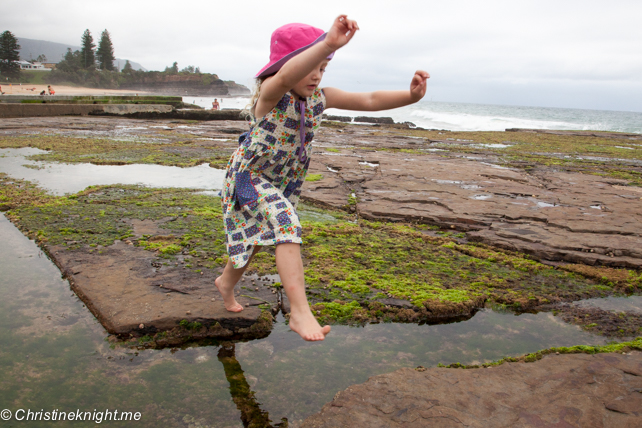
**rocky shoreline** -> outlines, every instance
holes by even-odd
[[[549,137],[567,144],[601,144],[605,151],[623,143],[620,134],[582,135],[525,131],[498,133],[454,133],[413,129],[396,125],[353,125],[329,121],[317,136],[315,152],[301,197],[332,222],[325,224],[305,223],[304,256],[309,297],[319,321],[358,323],[389,321],[410,322],[438,322],[469,318],[486,305],[503,305],[516,311],[551,310],[559,303],[613,294],[638,292],[642,288],[640,219],[642,192],[628,181],[604,176],[612,167],[606,162],[603,170],[577,172],[578,164],[548,166],[543,159],[533,160],[529,147],[509,158],[510,147],[550,144]],[[3,210],[25,233],[39,241],[69,279],[74,289],[110,333],[160,347],[200,338],[241,339],[269,335],[272,317],[280,310],[287,314],[287,301],[280,291],[272,254],[264,252],[237,293],[247,309],[239,315],[226,313],[210,286],[225,262],[218,203],[190,192],[111,186],[89,189],[70,198],[52,198],[19,181],[3,177]],[[246,125],[238,121],[174,121],[91,118],[8,119],[2,123],[2,147],[39,147],[50,151],[33,159],[119,165],[144,162],[183,166],[203,164],[223,168]],[[637,158],[616,162],[621,170],[638,171]],[[85,128],[102,135],[101,139],[81,138]],[[398,270],[414,273],[394,281]],[[122,128],[134,139],[123,140]],[[118,131],[118,144],[109,137]],[[355,258],[340,257],[349,251]],[[595,162],[580,167],[595,168]]]

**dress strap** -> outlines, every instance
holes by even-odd
[[[300,147],[298,157],[301,162],[306,162],[307,158],[307,155],[305,151],[305,122],[306,100],[301,98],[298,102],[300,111]]]

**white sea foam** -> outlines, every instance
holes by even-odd
[[[391,110],[376,112],[365,112],[328,109],[324,112],[330,115],[351,116],[392,117],[395,122],[411,122],[420,127],[428,129],[441,129],[455,131],[503,131],[510,128],[548,129],[555,130],[587,130],[625,132],[642,134],[642,113],[629,112],[534,107],[491,105],[422,101],[412,105]],[[232,98],[218,98],[222,108],[245,108],[250,100],[246,97],[236,97]],[[214,97],[184,97],[182,101],[210,108]]]

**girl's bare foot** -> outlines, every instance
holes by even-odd
[[[299,334],[305,341],[320,341],[324,340],[326,335],[330,332],[331,328],[328,324],[322,328],[310,311],[297,314],[291,313],[289,323],[290,329]]]
[[[240,312],[243,310],[243,306],[236,302],[234,295],[234,287],[229,288],[221,284],[221,278],[220,276],[215,279],[215,284],[220,293],[223,298],[225,307],[227,311],[234,312]]]

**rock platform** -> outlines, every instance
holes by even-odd
[[[167,268],[153,265],[155,260],[152,252],[120,242],[110,246],[102,248],[102,253],[72,252],[61,246],[53,246],[46,248],[52,259],[68,279],[73,290],[102,324],[109,333],[124,337],[132,336],[138,338],[146,335],[154,337],[154,346],[168,346],[182,343],[188,338],[192,340],[211,338],[231,340],[242,339],[255,339],[267,336],[272,328],[272,317],[264,318],[269,313],[276,314],[280,308],[279,294],[272,292],[267,283],[248,275],[235,290],[236,300],[245,307],[239,314],[227,311],[213,281],[220,272],[205,270],[201,276],[188,269]],[[250,285],[251,281],[259,281],[249,289],[241,289],[245,284]],[[168,336],[154,336],[160,332],[169,332]],[[269,311],[263,311],[260,306],[269,305]]]
[[[549,355],[533,363],[507,363],[487,369],[465,369],[443,368],[416,369],[406,368],[387,374],[373,377],[363,384],[352,386],[337,394],[332,402],[325,405],[320,412],[306,419],[301,426],[307,428],[362,427],[376,428],[391,427],[440,427],[607,427],[630,428],[642,426],[642,352],[633,351],[627,354],[588,354]]]
[[[319,180],[304,182],[301,198],[316,204],[354,212],[364,219],[423,223],[460,233],[466,239],[525,253],[536,259],[553,264],[577,263],[640,269],[642,263],[642,189],[625,180],[575,172],[524,160],[529,167],[505,167],[497,150],[457,151],[457,144],[475,146],[474,140],[454,140],[437,132],[414,135],[410,125],[349,125],[330,121],[317,135],[309,173]],[[258,337],[269,333],[272,324],[260,323],[261,305],[268,305],[272,313],[287,309],[287,302],[267,282],[254,277],[257,287],[238,289],[241,303],[249,306],[239,315],[225,311],[213,285],[217,273],[215,268],[204,269],[202,276],[180,266],[163,267],[152,252],[117,241],[95,252],[71,252],[46,244],[46,249],[70,281],[74,289],[110,333],[142,337],[173,329],[183,321],[191,327],[175,333],[191,338],[214,337],[229,339]],[[127,139],[154,142],[128,150],[123,149],[104,158],[102,153],[90,153],[94,162],[111,164],[135,163],[153,156],[161,162],[209,163],[214,167],[222,167],[237,146],[237,136],[248,128],[245,122],[224,119],[239,112],[223,110],[217,120],[164,120],[90,116],[78,117],[5,118],[0,125],[0,133],[12,140],[10,148],[37,134],[47,135]],[[641,149],[642,135],[581,133],[589,145],[592,138],[610,138],[618,145],[629,144],[628,151]],[[160,223],[149,224],[136,223],[134,218],[119,219],[131,223],[135,239],[160,232]],[[633,172],[642,172],[642,161],[633,158],[609,160],[630,164]],[[519,132],[532,133],[541,131],[504,132],[501,139],[520,140]],[[57,154],[48,142],[34,138],[34,143]],[[79,153],[69,158],[86,162],[87,153]],[[383,300],[384,305],[399,306],[405,303],[394,300]],[[555,131],[561,137],[571,134]]]
[[[575,263],[641,269],[642,262],[642,188],[627,185],[628,181],[594,175],[559,171],[554,168],[540,166],[530,169],[499,167],[496,154],[459,155],[432,148],[434,141],[366,126],[351,126],[339,128],[324,128],[318,138],[309,173],[323,175],[320,181],[306,182],[302,194],[303,199],[334,208],[352,208],[364,219],[425,223],[466,232],[466,239],[525,253],[541,261]],[[412,151],[408,154],[397,149]]]

